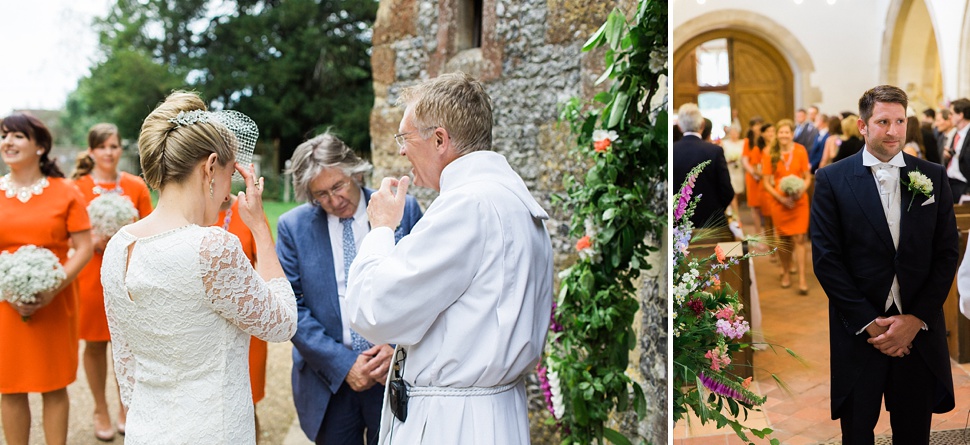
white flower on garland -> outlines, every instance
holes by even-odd
[[[547,375],[550,387],[551,394],[551,399],[553,407],[553,415],[556,420],[561,419],[565,413],[565,409],[563,401],[563,395],[561,389],[558,373],[550,369]]]
[[[667,65],[668,53],[666,45],[665,47],[653,50],[650,54],[649,65],[650,70],[655,73],[659,73],[666,68]]]
[[[138,215],[137,211],[129,198],[116,194],[104,194],[91,201],[87,209],[89,214],[94,234],[105,238],[109,238],[115,234],[120,228],[135,221]]]
[[[805,181],[801,177],[794,175],[789,175],[782,178],[779,182],[779,187],[782,192],[790,196],[800,193],[805,187]]]
[[[25,245],[13,253],[6,252],[0,253],[0,299],[13,303],[23,303],[28,304],[35,303],[37,294],[56,288],[66,278],[66,274],[57,256],[49,250],[32,245]]]

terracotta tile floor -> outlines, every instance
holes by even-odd
[[[773,263],[766,257],[754,259],[763,317],[762,330],[768,342],[792,349],[804,359],[804,364],[790,357],[782,348],[757,352],[754,356],[756,390],[769,398],[761,412],[751,413],[746,424],[758,428],[769,426],[775,431],[771,436],[788,445],[813,444],[841,439],[839,423],[830,419],[827,299],[811,270],[809,258],[806,278],[810,289],[809,296],[800,296],[797,291],[797,278],[792,276],[793,288],[781,289],[778,263]],[[961,365],[951,361],[956,393],[956,409],[948,413],[933,416],[933,431],[965,428],[970,410],[970,363]],[[714,445],[743,443],[728,429],[719,431],[711,425],[700,426],[695,418],[688,422],[683,420],[674,426],[674,445]],[[891,434],[887,413],[883,410],[875,432],[877,436]],[[782,390],[770,375],[775,374],[789,387],[790,393]],[[758,444],[769,443],[765,440],[754,440]]]

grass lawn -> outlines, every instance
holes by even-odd
[[[277,221],[280,216],[287,211],[301,204],[300,203],[290,202],[264,201],[263,204],[264,210],[270,225],[274,239],[275,241],[277,234]]]

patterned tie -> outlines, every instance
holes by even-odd
[[[343,237],[342,235],[345,280],[346,287],[349,287],[349,272],[352,262],[356,255],[356,247],[352,224],[354,220],[353,216],[348,218],[340,218],[340,222],[343,226]],[[365,351],[373,346],[370,342],[356,332],[351,327],[350,331],[351,337],[351,346],[354,351],[359,353]]]

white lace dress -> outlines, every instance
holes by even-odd
[[[102,271],[106,310],[122,402],[129,407],[125,444],[255,444],[254,415],[248,372],[248,353],[250,334],[270,342],[288,341],[296,332],[297,314],[294,292],[285,278],[263,281],[251,266],[237,238],[221,229],[191,225],[141,239],[131,236],[124,228],[107,244]]]

